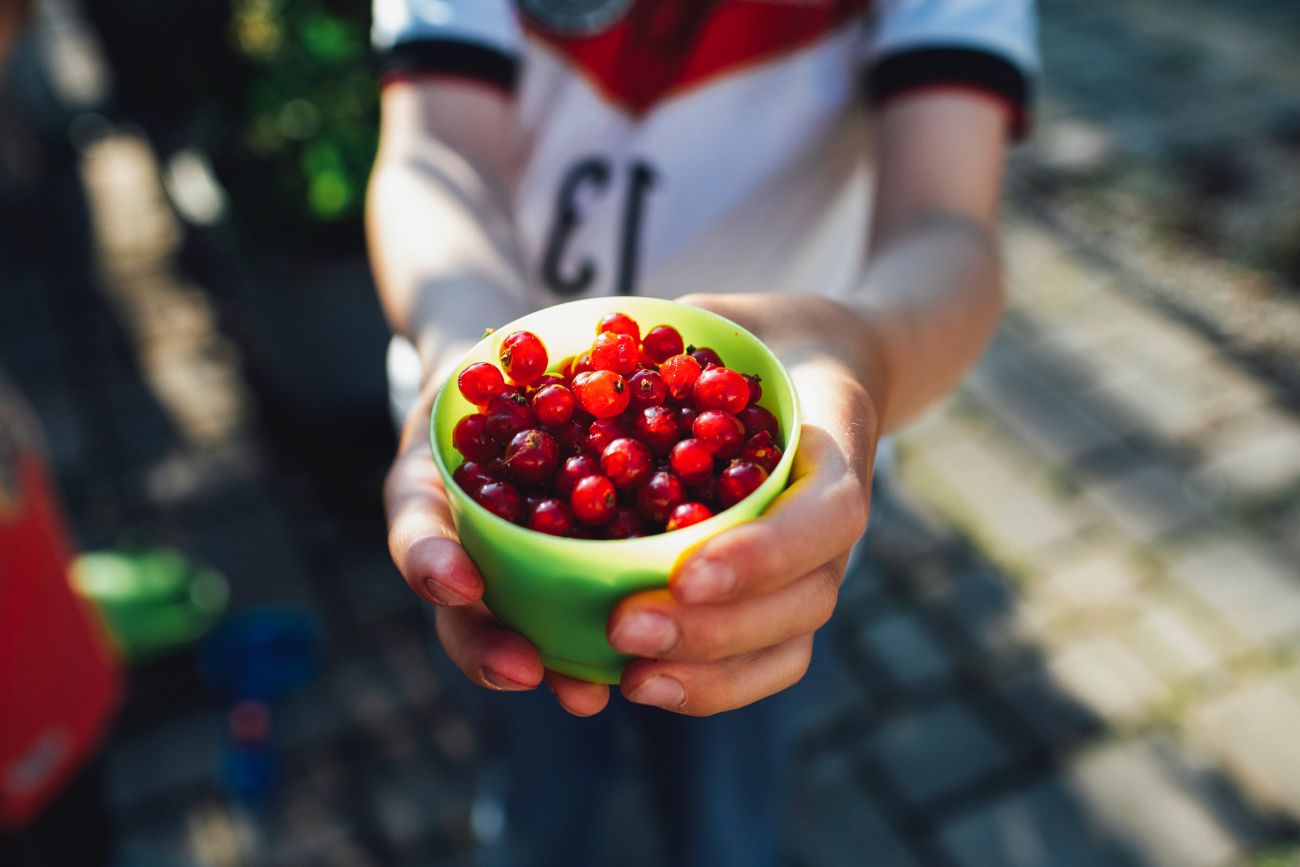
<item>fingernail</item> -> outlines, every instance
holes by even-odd
[[[505,676],[486,667],[482,667],[480,671],[481,678],[492,688],[501,691],[519,691],[531,689],[531,686],[517,682]]]
[[[621,619],[610,636],[611,644],[618,650],[624,653],[643,656],[654,656],[662,654],[672,648],[678,641],[678,632],[676,624],[670,617],[658,612],[637,612]]]
[[[439,604],[446,605],[463,605],[472,603],[474,599],[457,588],[442,583],[430,577],[424,583],[425,588],[430,597]]]
[[[685,701],[685,695],[683,685],[675,679],[664,675],[659,675],[648,680],[630,694],[628,699],[634,702],[658,707],[673,708],[680,707]]]
[[[735,584],[735,573],[727,564],[713,560],[702,560],[688,564],[673,582],[674,594],[681,600],[691,603],[701,603],[713,601],[723,598],[731,591]]]

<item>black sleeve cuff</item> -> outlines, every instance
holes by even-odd
[[[868,72],[868,92],[873,104],[880,105],[911,91],[932,88],[972,89],[994,97],[1005,104],[1010,113],[1010,129],[1014,139],[1023,138],[1029,129],[1030,82],[1021,69],[1005,57],[976,49],[947,47],[933,47],[905,50],[883,57]]]
[[[481,44],[452,40],[420,40],[398,43],[381,56],[381,81],[386,83],[390,81],[438,75],[475,79],[508,90],[513,90],[517,79],[518,63],[516,58]]]

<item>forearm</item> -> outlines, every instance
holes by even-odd
[[[977,359],[996,328],[1003,306],[1000,259],[995,239],[988,229],[966,219],[937,216],[920,220],[908,230],[883,243],[865,271],[861,293],[855,305],[864,320],[862,356],[857,360],[875,403],[881,433],[893,431],[931,403],[951,391]]]
[[[460,355],[482,336],[485,327],[495,327],[525,312],[527,304],[507,203],[503,158],[488,152],[472,161],[463,154],[473,152],[453,135],[422,127],[419,112],[427,108],[428,94],[409,92],[385,96],[384,131],[369,190],[367,205],[367,236],[374,273],[385,315],[395,332],[411,339],[418,347],[427,374]],[[494,107],[479,94],[468,94],[471,109],[492,111]]]

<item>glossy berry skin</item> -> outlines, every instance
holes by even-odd
[[[639,354],[636,340],[629,335],[607,331],[598,335],[592,346],[591,359],[594,369],[612,371],[621,375],[628,375],[638,368]]]
[[[699,439],[690,438],[679,441],[669,452],[669,464],[672,470],[680,479],[688,484],[698,484],[708,479],[712,473],[714,465],[713,453]]]
[[[579,403],[584,410],[599,419],[617,416],[627,408],[630,400],[630,392],[621,376],[609,370],[599,370],[577,376],[574,380],[574,391]]]
[[[682,436],[690,437],[694,420],[698,414],[698,410],[693,406],[687,405],[683,405],[676,408],[676,414],[679,430]]]
[[[601,474],[601,468],[599,459],[591,455],[581,454],[568,458],[561,464],[554,477],[553,484],[556,493],[566,498],[570,496],[579,481],[588,476]]]
[[[694,385],[701,373],[701,365],[691,356],[682,354],[670,357],[661,364],[659,372],[672,396],[680,400],[690,396]]]
[[[502,368],[507,376],[514,382],[521,385],[531,384],[544,374],[548,365],[548,357],[544,344],[535,334],[525,331],[509,334],[502,343],[499,356]]]
[[[676,414],[672,409],[662,406],[651,406],[643,409],[634,420],[633,432],[655,455],[666,455],[678,440],[680,436]]]
[[[713,516],[713,512],[704,504],[696,502],[687,502],[680,504],[673,509],[666,524],[666,529],[670,531],[679,529],[699,523]]]
[[[654,468],[654,459],[648,448],[638,440],[626,437],[613,440],[601,454],[600,465],[604,474],[617,488],[628,489],[635,488],[649,478]]]
[[[742,374],[722,366],[702,371],[693,386],[693,399],[696,406],[702,410],[711,409],[723,411],[734,415],[744,409],[749,401],[749,386]]]
[[[779,422],[769,410],[759,405],[752,404],[740,411],[737,415],[745,429],[746,435],[751,437],[761,432],[766,432],[775,439],[779,434]]]
[[[528,521],[529,529],[555,536],[567,536],[573,528],[574,522],[573,514],[568,504],[559,499],[552,498],[541,500],[532,511]]]
[[[744,428],[740,421],[730,414],[716,410],[707,410],[698,414],[692,425],[693,436],[704,444],[715,456],[723,458],[732,457],[738,453],[744,444]]]
[[[584,478],[577,483],[570,498],[570,504],[576,518],[582,523],[595,526],[607,523],[612,518],[617,502],[615,487],[609,479],[600,475],[592,475]]]
[[[484,485],[497,480],[488,470],[486,465],[472,460],[465,460],[453,473],[453,480],[472,497],[477,497],[479,491]]]
[[[587,432],[586,426],[574,418],[562,425],[552,428],[551,432],[560,447],[563,454],[574,454],[581,448]]]
[[[500,445],[489,436],[487,425],[487,419],[483,414],[473,413],[460,419],[453,430],[452,443],[456,450],[468,460],[479,462],[491,461],[500,454]]]
[[[579,355],[575,360],[572,369],[571,378],[575,378],[578,374],[595,370],[591,358],[591,353],[588,351]]]
[[[634,319],[626,314],[618,312],[614,312],[606,315],[598,322],[596,330],[597,335],[608,332],[629,336],[635,343],[640,341],[640,328]]]
[[[494,481],[483,486],[476,498],[477,502],[489,511],[505,520],[513,523],[517,522],[523,513],[524,506],[522,498],[516,489],[509,483]]]
[[[612,540],[638,537],[644,535],[647,528],[641,516],[633,508],[626,506],[616,506],[611,519],[604,527],[604,538]]]
[[[559,385],[567,387],[567,383],[564,377],[558,374],[552,373],[546,373],[531,385],[529,394],[530,398],[536,395],[537,392],[549,385]]]
[[[743,374],[749,388],[749,404],[755,404],[762,398],[762,392],[761,379],[758,375]]]
[[[760,486],[766,479],[768,474],[761,466],[748,461],[738,460],[733,462],[719,475],[717,483],[717,496],[723,508],[729,508],[742,500]]]
[[[517,433],[536,426],[536,419],[524,398],[516,392],[508,391],[492,397],[489,401],[485,410],[487,432],[491,439],[502,446],[508,445]]]
[[[641,369],[633,373],[627,380],[631,406],[638,408],[662,405],[668,396],[668,389],[659,373],[653,370]]]
[[[708,347],[703,347],[699,348],[688,348],[688,353],[698,362],[702,369],[712,364],[718,367],[723,367],[725,366],[721,358],[716,351]]]
[[[684,353],[684,342],[679,332],[670,325],[657,325],[649,330],[642,341],[642,348],[646,355],[656,362],[662,362],[673,356]]]
[[[666,523],[670,514],[675,507],[686,500],[686,491],[684,485],[672,472],[658,471],[653,474],[648,481],[637,490],[637,507],[642,516],[653,523],[661,525]]]
[[[571,391],[562,384],[548,384],[538,390],[532,397],[531,406],[539,422],[550,427],[563,425],[572,419],[576,406],[576,401]]]
[[[506,391],[506,384],[499,368],[487,362],[477,362],[466,367],[459,375],[457,381],[458,389],[467,400],[477,406],[484,406],[491,397]]]
[[[558,463],[559,453],[558,445],[550,434],[536,429],[528,429],[517,434],[506,449],[504,457],[507,469],[511,477],[521,482],[536,484],[548,480],[554,472]]]
[[[766,431],[761,431],[748,439],[739,455],[740,459],[752,462],[763,468],[769,474],[773,471],[781,459],[783,452],[775,443],[771,434]]]
[[[622,417],[616,417],[608,419],[597,419],[591,422],[582,443],[582,449],[598,459],[610,443],[614,440],[628,435],[629,431]]]

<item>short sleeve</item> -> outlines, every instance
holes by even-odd
[[[868,52],[868,89],[873,102],[881,104],[907,92],[925,88],[948,87],[973,89],[998,99],[1007,107],[1013,133],[1020,138],[1028,128],[1032,84],[1039,70],[1036,17],[1033,0],[885,0],[880,5]]]
[[[477,79],[508,89],[513,88],[517,76],[520,33],[515,11],[510,0],[373,0],[372,44],[380,56],[384,80],[432,75],[450,75]]]

